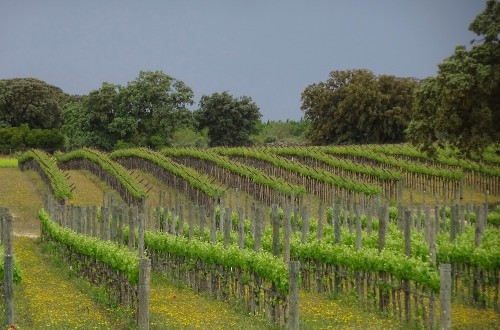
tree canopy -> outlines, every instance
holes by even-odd
[[[62,129],[70,138],[71,146],[75,147],[86,146],[91,146],[106,150],[122,146],[143,146],[158,148],[169,145],[174,132],[192,122],[192,114],[186,107],[193,103],[193,91],[181,81],[175,79],[160,71],[141,71],[138,78],[124,86],[104,82],[100,89],[92,91],[82,102],[75,102],[67,105],[63,110],[65,122]]]
[[[500,28],[500,2],[493,0],[488,0],[484,11],[476,17],[468,28],[481,38],[473,41],[473,46],[469,50],[463,45],[456,47],[454,54],[444,60],[438,67],[437,76],[428,78],[420,85],[416,91],[413,116],[407,131],[408,140],[423,150],[433,154],[440,148],[448,145],[458,149],[462,154],[479,157],[488,145],[500,143],[500,46],[499,42]]]
[[[41,80],[33,78],[16,78],[0,80],[0,127],[18,127],[25,124],[34,129],[47,129],[58,128],[61,123],[61,109],[68,99],[68,96],[59,88],[48,84]]]
[[[245,146],[253,144],[249,136],[257,131],[257,125],[262,115],[257,105],[247,96],[236,98],[225,91],[221,93],[214,93],[210,96],[202,95],[199,105],[199,109],[195,111],[195,119],[197,123],[197,130],[208,128],[209,146]]]
[[[308,86],[301,95],[302,104],[301,108],[305,114],[304,118],[311,122],[311,127],[308,132],[308,136],[313,144],[376,143],[392,143],[404,141],[404,132],[410,119],[411,106],[413,101],[413,92],[417,82],[415,78],[402,78],[386,75],[377,76],[369,70],[330,71],[329,80]]]

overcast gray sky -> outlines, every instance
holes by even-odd
[[[188,0],[167,1],[153,0],[136,1],[120,0],[0,0],[0,79],[19,77],[35,77],[61,88],[69,94],[88,94],[91,90],[98,89],[104,81],[124,85],[137,77],[140,70],[160,70],[190,86],[194,90],[196,106],[201,96],[227,90],[234,96],[250,96],[260,108],[264,120],[299,120],[302,116],[300,94],[310,84],[326,80],[330,71],[363,68],[371,70],[375,73],[422,78],[436,74],[437,64],[453,53],[455,45],[466,44],[475,37],[468,29],[469,22],[486,6],[483,0]]]

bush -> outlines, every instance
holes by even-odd
[[[64,148],[65,139],[63,134],[58,129],[31,129],[26,125],[22,125],[19,127],[0,128],[0,153],[5,154],[9,154],[27,149],[39,149],[50,152],[56,151]]]

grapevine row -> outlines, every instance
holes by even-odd
[[[47,185],[54,196],[58,201],[64,203],[64,201],[72,197],[71,189],[65,176],[51,157],[43,151],[32,149],[25,152],[18,157],[18,165],[21,171],[30,170],[35,170]]]
[[[464,185],[469,186],[477,190],[484,191],[488,190],[490,194],[500,195],[500,168],[485,164],[476,162],[469,160],[456,158],[451,155],[447,155],[443,153],[438,154],[436,158],[431,158],[414,148],[407,145],[399,145],[386,147],[374,146],[372,149],[373,151],[397,157],[403,157],[411,161],[417,161],[445,167],[449,169],[462,170],[465,172]]]
[[[198,204],[208,205],[212,204],[216,197],[222,196],[223,190],[212,184],[213,180],[209,177],[201,174],[191,168],[179,163],[177,163],[157,152],[147,149],[120,149],[110,153],[110,158],[116,161],[126,168],[131,169],[140,169],[150,173],[160,180],[182,192],[190,196],[191,200]]]
[[[55,242],[63,256],[79,274],[84,275],[88,280],[97,285],[101,285],[105,286],[108,292],[115,297],[117,301],[134,305],[138,301],[137,292],[137,287],[139,280],[139,259],[136,252],[130,251],[126,248],[110,241],[104,241],[97,238],[79,234],[72,230],[60,226],[54,222],[46,211],[42,209],[39,213],[39,219],[41,223],[41,230],[42,240]]]
[[[265,204],[269,205],[280,202],[282,197],[300,196],[305,194],[306,189],[302,186],[287,183],[285,180],[271,177],[256,169],[245,165],[232,162],[227,158],[213,153],[207,150],[191,149],[184,149],[164,149],[160,152],[164,155],[172,158],[176,161],[193,168],[200,172],[211,176],[230,187],[240,189],[245,192],[252,195],[258,200]]]
[[[308,166],[315,168],[321,168],[331,172],[340,177],[350,177],[365,182],[378,185],[382,188],[384,197],[389,200],[393,200],[397,198],[398,194],[399,183],[402,179],[402,175],[400,172],[391,170],[374,167],[364,164],[356,163],[350,160],[334,158],[327,155],[318,150],[298,147],[286,147],[284,148],[266,148],[263,152],[269,151],[275,154],[287,157],[293,161],[296,159]]]
[[[146,197],[147,199],[147,193],[141,185],[119,164],[111,160],[107,155],[92,149],[85,148],[69,152],[64,154],[60,153],[56,155],[60,167],[66,169],[88,170],[117,191],[127,204],[141,205]]]
[[[443,169],[431,166],[426,166],[414,163],[410,163],[396,159],[396,158],[367,150],[361,147],[350,146],[348,147],[321,147],[320,150],[328,154],[341,158],[347,158],[359,162],[367,163],[389,169],[402,170],[404,175],[404,183],[406,187],[423,191],[436,195],[445,195],[451,198],[458,198],[460,193],[461,186],[464,175],[462,171]]]
[[[381,188],[377,186],[340,177],[322,169],[313,169],[302,164],[290,161],[285,158],[253,149],[243,148],[216,148],[215,152],[231,157],[236,160],[258,168],[264,171],[269,175],[275,176],[294,183],[304,185],[309,193],[317,195],[325,202],[330,202],[341,196],[354,198],[357,202],[362,203],[365,196],[375,196],[381,194]]]

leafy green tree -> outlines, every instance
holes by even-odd
[[[114,119],[117,112],[118,99],[120,86],[104,82],[100,89],[91,91],[87,96],[76,101],[68,103],[63,107],[62,112],[64,122],[61,129],[68,136],[70,149],[79,148],[86,146],[106,150],[112,149],[118,138],[116,133],[110,130],[109,126]]]
[[[257,105],[247,96],[236,98],[225,91],[221,93],[214,93],[209,96],[203,95],[199,103],[199,109],[195,111],[195,119],[197,123],[197,129],[200,130],[207,128],[208,130],[209,146],[246,146],[252,144],[250,136],[257,131],[257,125],[262,115]]]
[[[49,129],[50,128],[58,128],[61,123],[61,107],[66,103],[68,96],[60,88],[50,85],[43,81],[33,78],[16,78],[10,79],[0,80],[0,127],[17,127],[23,124],[27,124],[31,128]]]
[[[404,141],[404,131],[409,121],[413,96],[413,91],[418,81],[412,78],[401,78],[387,75],[375,76],[370,70],[359,70],[335,71],[331,72],[327,81],[308,86],[302,94],[302,104],[301,108],[305,113],[305,119],[310,121],[311,125],[308,136],[312,143],[316,144],[371,143],[391,143]]]
[[[480,157],[487,146],[500,142],[500,46],[499,42],[500,28],[500,2],[492,0],[488,0],[484,11],[470,24],[469,29],[482,38],[473,41],[473,46],[469,50],[464,46],[456,47],[454,54],[444,60],[438,67],[438,75],[427,79],[417,88],[412,120],[407,131],[407,136],[410,142],[431,154],[435,154],[437,149],[448,145],[458,149],[464,155]]]
[[[186,107],[192,103],[193,91],[181,81],[176,80],[160,71],[150,72],[141,71],[138,78],[124,86],[104,82],[99,90],[90,91],[89,95],[78,101],[69,103],[63,110],[64,120],[63,131],[70,137],[70,147],[90,146],[105,150],[109,150],[118,147],[149,146],[147,147],[160,148],[170,144],[174,132],[192,122],[192,114]]]
[[[187,107],[193,103],[193,91],[184,83],[171,77],[160,71],[141,71],[138,78],[128,83],[126,87],[119,89],[119,105],[115,116],[109,127],[112,132],[117,133],[125,141],[138,146],[147,146],[157,148],[169,145],[175,131],[187,126],[192,120],[192,114]]]

